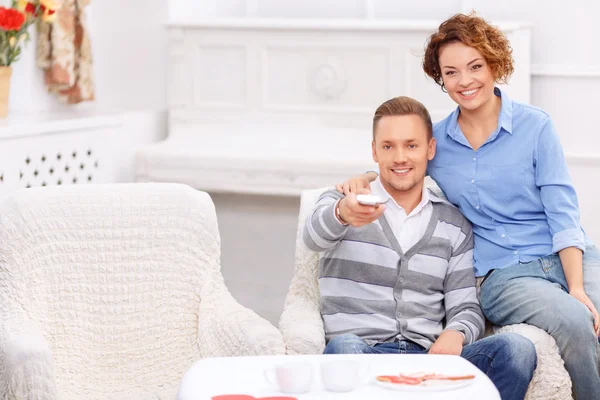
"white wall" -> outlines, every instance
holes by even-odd
[[[100,112],[115,111],[149,110],[158,111],[166,109],[166,77],[167,53],[165,27],[168,12],[167,0],[93,0],[86,10],[89,24],[94,62],[94,76],[96,92],[96,101],[75,106],[62,106],[44,89],[43,74],[35,64],[35,27],[30,27],[30,33],[33,38],[26,46],[21,60],[13,65],[13,77],[11,84],[10,109],[14,112],[22,112],[92,109]],[[2,0],[7,4],[11,0]]]

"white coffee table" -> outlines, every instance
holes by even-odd
[[[298,362],[308,362],[315,366],[312,389],[308,393],[292,395],[299,400],[330,399],[376,399],[380,400],[391,399],[397,400],[426,399],[460,400],[471,399],[500,400],[500,396],[496,388],[486,375],[466,360],[457,356],[431,355],[323,355],[285,356],[270,356],[215,358],[202,359],[194,364],[185,374],[180,384],[177,400],[204,400],[220,394],[243,394],[259,397],[282,395],[275,386],[267,382],[264,376],[264,371],[277,365]],[[476,375],[474,382],[464,388],[435,392],[401,392],[380,387],[375,382],[376,375],[418,371]],[[374,378],[352,392],[336,393],[325,391],[321,381],[319,367],[320,363],[335,360],[358,360],[368,366],[369,375]]]

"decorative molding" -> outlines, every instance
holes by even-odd
[[[277,167],[275,162],[272,168],[265,170],[254,169],[240,160],[236,160],[235,167],[224,167],[217,168],[213,165],[206,164],[201,167],[192,167],[183,163],[179,165],[152,165],[146,159],[143,163],[138,158],[138,168],[137,181],[146,182],[174,182],[183,183],[198,189],[211,192],[220,192],[288,196],[299,196],[303,190],[331,186],[336,182],[342,182],[357,171],[363,171],[371,167],[370,165],[357,163],[342,169],[339,164],[323,163],[319,168],[295,169],[283,170]],[[197,172],[202,169],[201,175]]]
[[[123,117],[120,115],[95,115],[92,113],[75,113],[69,112],[63,113],[57,112],[55,113],[30,115],[25,113],[21,114],[16,112],[12,112],[7,119],[0,121],[0,139],[10,139],[31,136],[54,134],[80,130],[84,131],[102,129],[111,129],[123,125]]]
[[[348,86],[348,80],[346,71],[341,61],[338,56],[334,59],[333,58],[314,67],[310,74],[310,89],[313,94],[325,100],[334,100],[339,99],[346,90]]]
[[[258,1],[260,0],[245,0],[245,15],[248,17],[255,17],[258,15],[258,11],[259,7],[258,6]]]
[[[188,74],[187,74],[189,63],[187,59],[189,52],[185,44],[185,34],[183,29],[174,29],[169,31],[169,52],[171,61],[167,66],[168,74],[173,77],[173,80],[168,82],[167,91],[167,99],[168,107],[172,109],[179,108],[184,108],[188,103],[187,97],[189,86],[187,82]]]
[[[262,31],[266,30],[295,31],[345,31],[358,32],[362,31],[399,32],[431,32],[438,28],[441,21],[437,20],[411,20],[397,19],[393,20],[361,19],[325,19],[275,18],[241,18],[181,19],[172,19],[167,22],[168,28],[187,28],[203,30],[241,30]],[[530,23],[520,22],[501,22],[497,25],[503,30],[508,32],[532,27]]]
[[[139,180],[181,182],[202,190],[273,195],[298,195],[302,190],[330,185],[372,165],[369,142],[369,121],[376,105],[393,95],[400,93],[421,98],[436,113],[446,115],[456,106],[444,103],[446,97],[423,76],[418,57],[410,56],[438,26],[438,21],[376,20],[249,19],[171,22],[172,29],[184,29],[185,47],[193,50],[205,46],[218,47],[197,62],[210,62],[222,67],[210,75],[188,58],[189,78],[198,79],[204,89],[195,100],[190,96],[183,107],[169,107],[170,125],[169,139],[138,151],[137,168]],[[235,74],[245,74],[247,104],[244,109],[223,108],[221,102],[234,97],[234,103],[240,102],[239,80],[228,79]],[[530,51],[529,36],[517,35],[512,47],[527,55]],[[502,28],[509,32],[527,27],[518,23],[508,24]],[[530,77],[528,68],[515,72],[528,84]],[[246,57],[229,49],[245,46]],[[173,85],[176,77],[169,76],[169,84]],[[173,58],[169,64],[180,62]]]
[[[247,46],[242,44],[212,43],[201,42],[196,44],[194,57],[189,68],[192,72],[193,90],[193,106],[196,108],[229,108],[235,110],[243,109],[247,106],[248,100],[247,83],[249,78],[248,73],[248,51]],[[222,55],[218,58],[219,52],[223,53],[228,52],[230,56],[236,56],[240,57],[242,61],[235,63],[229,63],[241,68],[231,75],[229,80],[219,79],[209,74],[202,74],[202,66],[206,64],[218,65],[222,68],[218,61],[222,61]],[[219,82],[223,82],[228,86],[233,80],[235,76],[242,80],[237,88],[227,87],[217,87]],[[202,87],[203,84],[213,89],[217,93],[225,98],[219,99],[213,99],[202,97],[210,94],[206,87]],[[237,89],[241,93],[228,92],[227,88],[232,89]],[[215,60],[202,60],[203,57],[209,57],[214,56]],[[203,55],[203,52],[215,54],[209,55],[210,54]]]
[[[531,67],[531,75],[535,77],[549,77],[572,78],[600,78],[600,65],[572,65],[550,64],[533,64]]]
[[[365,17],[368,19],[374,19],[375,17],[375,1],[377,0],[365,0]]]
[[[169,181],[187,184],[195,188],[212,192],[224,192],[246,194],[256,194],[286,196],[298,196],[304,190],[330,186],[334,183],[343,181],[353,174],[371,167],[369,164],[348,162],[344,165],[334,161],[329,162],[325,160],[303,167],[299,165],[292,169],[281,168],[277,160],[273,159],[271,168],[254,168],[250,160],[238,159],[233,163],[229,160],[207,162],[201,166],[197,164],[193,166],[175,156],[169,158],[169,162],[162,165],[151,157],[145,159],[142,164],[138,159],[138,181],[151,182]],[[587,155],[567,154],[566,159],[571,166],[575,165],[596,168],[600,167],[600,155]],[[261,164],[265,165],[266,159],[262,159]],[[200,169],[203,174],[197,174]],[[429,186],[433,183],[428,181]]]
[[[362,59],[368,55],[376,54],[385,58],[385,92],[381,94],[385,97],[390,84],[389,80],[390,60],[390,47],[384,46],[370,46],[358,45],[343,41],[325,44],[307,40],[299,41],[293,39],[287,42],[268,42],[262,47],[261,56],[261,65],[262,73],[260,79],[262,83],[261,92],[262,103],[261,107],[268,111],[281,111],[298,112],[308,114],[321,114],[325,113],[342,114],[360,114],[371,115],[373,111],[371,104],[361,104],[349,105],[344,97],[348,90],[350,84],[348,76],[352,74],[352,61]],[[270,69],[271,59],[279,51],[286,51],[303,53],[313,51],[317,53],[321,52],[329,55],[320,58],[316,61],[309,55],[303,54],[303,58],[307,59],[308,70],[300,69],[296,72],[306,73],[307,83],[306,94],[311,94],[320,100],[316,102],[308,102],[300,104],[275,101],[269,97],[269,87],[273,74],[290,70],[280,68],[276,70]],[[376,64],[371,73],[381,74],[381,69]],[[368,94],[372,94],[376,89],[374,85],[370,85]],[[290,93],[298,98],[303,98],[303,93]],[[365,63],[369,66],[373,68],[373,64]]]

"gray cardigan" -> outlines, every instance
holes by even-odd
[[[444,329],[460,331],[464,336],[464,344],[472,343],[480,337],[484,329],[484,318],[477,299],[473,266],[473,237],[471,225],[455,207],[430,192],[433,209],[430,221],[423,237],[404,254],[384,215],[371,224],[358,228],[342,225],[334,216],[334,206],[344,196],[333,189],[322,194],[306,222],[302,239],[312,251],[322,252],[319,268],[319,284],[322,316],[327,340],[344,333],[354,333],[371,344],[396,340],[410,340],[428,349]]]

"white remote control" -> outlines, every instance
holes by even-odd
[[[373,206],[383,203],[382,199],[378,196],[369,194],[360,194],[356,196],[359,204]]]

